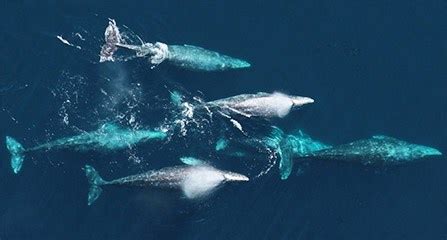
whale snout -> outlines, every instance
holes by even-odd
[[[427,156],[440,156],[442,155],[442,151],[441,153],[438,149],[435,148],[427,147],[425,152]]]

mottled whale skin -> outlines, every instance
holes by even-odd
[[[222,71],[226,70],[235,69],[247,68],[251,66],[248,62],[209,50],[200,47],[189,45],[168,45],[168,50],[169,52],[167,60],[172,64],[185,69],[200,71]]]
[[[366,165],[399,165],[418,160],[431,156],[438,156],[443,154],[440,151],[434,148],[426,146],[410,143],[388,136],[379,135],[366,139],[358,140],[353,142],[318,151],[313,152],[307,155],[307,157],[328,160],[334,160],[360,163]]]
[[[236,113],[248,117],[259,117],[272,118],[277,117],[282,118],[289,114],[292,109],[315,102],[312,98],[306,97],[288,95],[278,92],[270,93],[261,92],[254,94],[243,94],[218,100],[207,102],[206,105],[210,107],[218,107],[227,114]]]
[[[157,65],[163,62],[167,62],[181,68],[196,71],[221,71],[235,69],[247,68],[251,66],[247,61],[235,58],[196,46],[188,45],[169,45],[161,42],[151,43],[145,43],[141,41],[141,45],[128,44],[124,41],[114,20],[110,18],[109,24],[105,32],[105,44],[102,46],[100,54],[100,62],[109,61],[114,61],[113,54],[120,48],[122,48],[134,51],[136,57],[147,57],[152,65]]]
[[[95,131],[82,133],[78,135],[59,139],[25,149],[20,143],[13,138],[8,136],[6,138],[6,146],[11,155],[11,167],[16,174],[21,170],[24,159],[24,154],[28,152],[43,150],[48,150],[72,148],[79,151],[96,150],[110,150],[123,149],[134,145],[140,143],[151,140],[161,140],[168,136],[164,131],[150,130],[143,130],[125,129],[110,123],[106,123],[96,130]]]
[[[102,187],[110,185],[142,187],[150,187],[168,189],[181,189],[186,197],[192,199],[202,197],[222,184],[228,182],[245,181],[249,181],[249,178],[241,174],[232,172],[219,170],[207,165],[186,165],[162,168],[162,169],[150,171],[140,174],[133,175],[109,181],[104,181],[93,167],[86,165],[84,169],[90,185],[88,196],[88,205],[91,205],[100,195],[102,191]]]

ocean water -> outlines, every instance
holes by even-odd
[[[277,126],[287,132],[299,129],[328,144],[335,145],[378,134],[385,134],[447,152],[447,67],[447,2],[435,0],[423,1],[330,1],[324,0],[280,1],[100,1],[85,3],[77,1],[14,1],[2,0],[0,8],[0,137],[12,136],[28,147],[54,139],[97,129],[104,122],[115,122],[130,128],[169,126],[175,120],[179,120],[178,110],[169,100],[169,92],[179,91],[190,99],[213,100],[245,93],[280,91],[289,94],[312,97],[316,102],[293,112],[284,118],[258,124]],[[281,181],[276,165],[266,174],[256,178],[258,172],[271,164],[264,156],[242,158],[217,156],[213,150],[216,139],[225,134],[242,135],[225,120],[208,121],[205,112],[193,121],[185,121],[187,127],[164,142],[150,142],[125,150],[76,152],[71,150],[44,151],[28,153],[21,173],[16,175],[11,171],[7,147],[0,147],[0,239],[316,239],[447,239],[447,162],[444,156],[398,167],[379,168],[343,163],[315,162],[303,169],[295,168],[288,180]],[[214,166],[250,175],[249,183],[227,184],[207,197],[192,202],[177,192],[153,189],[107,188],[92,206],[87,205],[88,183],[82,168],[86,163],[93,166],[108,179],[179,164],[180,156],[192,156],[207,160]],[[122,29],[133,32],[146,41],[196,45],[250,61],[251,69],[208,73],[185,71],[163,63],[152,70],[146,60],[140,59],[125,62],[99,63],[99,52],[109,18],[115,19]],[[254,136],[259,131],[257,123],[240,121]],[[67,40],[75,46],[64,44],[57,36]]]

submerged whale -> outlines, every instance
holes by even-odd
[[[301,157],[312,158],[327,160],[334,160],[360,163],[366,165],[399,165],[418,160],[431,156],[438,156],[443,154],[440,151],[434,148],[430,147],[406,142],[392,137],[379,135],[366,139],[358,140],[353,142],[313,152]]]
[[[122,48],[134,51],[137,57],[148,57],[151,64],[157,65],[163,62],[167,62],[178,67],[191,70],[204,71],[221,71],[231,69],[248,68],[251,64],[243,60],[220,54],[216,52],[199,47],[190,45],[169,45],[161,42],[149,43],[141,42],[141,45],[126,44],[121,36],[115,21],[111,19],[105,32],[105,44],[102,46],[100,54],[100,62],[109,61],[114,61],[113,55],[118,48]]]
[[[102,179],[98,173],[93,167],[86,165],[84,169],[90,185],[88,196],[88,205],[90,205],[99,197],[102,192],[102,187],[112,185],[142,187],[149,187],[173,189],[180,189],[186,197],[192,199],[201,197],[214,190],[219,186],[227,182],[245,181],[249,181],[249,178],[241,174],[232,172],[219,170],[207,165],[185,165],[181,166],[167,167],[154,171],[150,171],[140,174],[133,175],[108,181]]]
[[[13,138],[8,136],[6,138],[6,146],[11,155],[11,167],[16,174],[21,170],[24,159],[24,154],[29,152],[41,150],[47,150],[69,148],[73,148],[76,150],[94,150],[101,149],[108,150],[123,149],[139,143],[154,139],[158,139],[161,140],[168,136],[164,131],[150,130],[142,130],[124,129],[110,123],[106,123],[97,130],[90,132],[86,132],[79,135],[63,138],[52,141],[29,148],[25,148],[17,141]]]
[[[306,97],[288,95],[278,92],[270,93],[261,92],[254,94],[243,94],[218,100],[207,102],[205,106],[212,107],[219,107],[225,114],[229,114],[233,113],[242,115],[248,117],[262,117],[269,118],[278,117],[282,118],[289,114],[292,109],[315,102],[312,98]]]

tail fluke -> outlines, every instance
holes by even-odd
[[[17,174],[21,169],[24,159],[24,154],[25,150],[21,144],[13,138],[8,136],[6,136],[6,146],[11,155],[11,159],[10,163],[14,173]]]
[[[86,176],[90,185],[88,195],[88,204],[89,206],[99,197],[102,192],[101,184],[102,185],[106,184],[106,181],[105,181],[101,178],[99,174],[92,166],[86,165],[84,169],[86,174]]]
[[[114,61],[114,57],[113,56],[114,54],[117,50],[118,49],[116,45],[122,42],[122,38],[119,30],[114,19],[109,19],[109,24],[105,31],[104,36],[105,34],[105,44],[102,46],[100,54],[100,62],[110,61]]]
[[[290,175],[292,171],[293,167],[293,157],[291,153],[292,152],[285,150],[287,151],[282,151],[281,150],[279,167],[281,180],[287,180]]]

